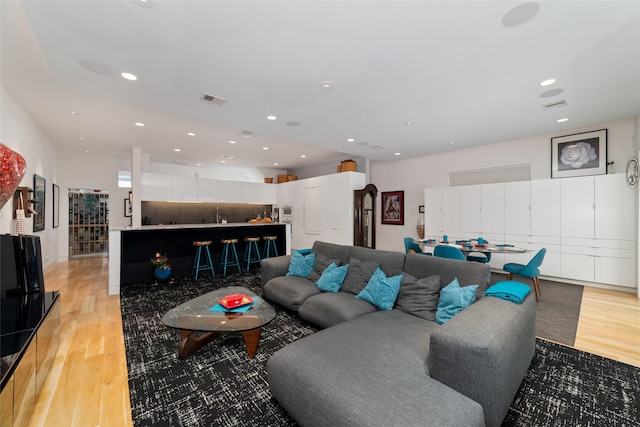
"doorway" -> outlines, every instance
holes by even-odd
[[[108,256],[109,191],[93,190],[70,189],[68,194],[69,202],[69,258]]]

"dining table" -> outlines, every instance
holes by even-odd
[[[531,252],[531,250],[517,247],[512,244],[504,243],[500,243],[496,244],[492,243],[488,243],[478,244],[478,239],[453,240],[443,241],[445,240],[434,238],[426,238],[428,239],[414,240],[414,242],[424,251],[428,248],[434,248],[439,245],[446,245],[456,247],[464,254],[465,258],[472,252],[489,253],[524,253]]]

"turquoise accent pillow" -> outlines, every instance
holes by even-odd
[[[478,285],[475,285],[460,287],[457,277],[452,282],[440,291],[440,297],[438,303],[435,319],[438,324],[443,324],[470,305],[475,302]]]
[[[308,277],[311,273],[314,267],[316,254],[315,253],[311,253],[305,256],[301,253],[296,251],[297,252],[292,253],[291,258],[289,269],[286,275],[291,276]]]
[[[356,297],[369,302],[381,310],[391,310],[397,297],[404,274],[391,277],[387,277],[383,271],[378,266],[364,288]]]
[[[322,273],[319,279],[315,283],[318,288],[322,291],[327,292],[338,292],[340,289],[346,276],[348,268],[348,264],[343,266],[338,267],[335,262],[332,262]]]

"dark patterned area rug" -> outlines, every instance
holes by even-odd
[[[226,278],[202,279],[181,278],[173,284],[156,284],[150,283],[122,285],[121,302],[133,421],[135,426],[296,426],[294,422],[271,395],[266,380],[265,366],[270,355],[287,344],[316,331],[315,327],[300,320],[296,315],[276,307],[277,317],[263,329],[259,348],[254,359],[248,359],[241,335],[225,335],[211,342],[185,361],[178,359],[177,350],[181,337],[179,333],[162,325],[160,319],[165,312],[177,305],[204,293],[226,286],[246,286],[260,296],[259,273],[237,274]],[[536,344],[536,355],[505,419],[504,426],[640,426],[640,369],[539,339]]]

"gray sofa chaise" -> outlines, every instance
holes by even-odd
[[[535,300],[529,294],[520,305],[497,298],[482,296],[490,281],[490,270],[487,265],[428,256],[314,242],[312,250],[316,255],[316,267],[310,278],[286,276],[291,256],[263,259],[261,285],[264,297],[298,313],[301,318],[325,329],[290,344],[275,353],[267,362],[267,378],[273,395],[301,426],[500,426],[533,357],[535,342]],[[381,310],[354,295],[355,291],[344,286],[339,292],[322,292],[313,284],[325,266],[337,260],[342,264],[375,261],[388,277],[399,274],[418,279],[439,275],[441,289],[457,277],[461,287],[478,284],[476,302],[442,325],[435,322],[432,315],[410,314],[403,307]],[[410,287],[403,282],[397,301]]]

